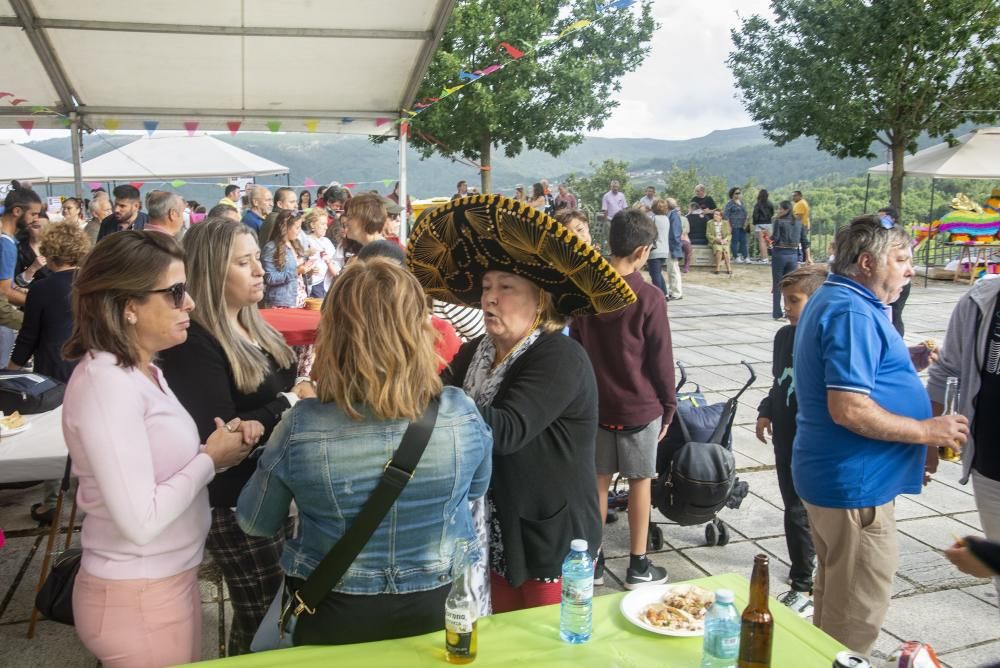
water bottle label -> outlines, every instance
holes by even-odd
[[[593,598],[593,589],[594,587],[592,578],[588,578],[579,580],[574,580],[567,578],[563,578],[563,585],[562,589],[563,597],[570,601],[581,603],[585,603]]]
[[[454,609],[446,609],[445,616],[446,630],[461,634],[472,633],[474,619],[471,610],[465,609],[458,608]]]
[[[722,637],[717,639],[717,656],[720,658],[737,658],[739,649],[739,636],[732,636],[730,637]]]

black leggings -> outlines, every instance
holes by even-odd
[[[401,594],[357,595],[330,592],[318,606],[315,615],[302,614],[298,617],[293,636],[295,645],[333,645],[359,643],[421,635],[444,629],[444,610],[450,584],[433,590]],[[303,583],[302,579],[287,577],[289,591],[296,591]]]

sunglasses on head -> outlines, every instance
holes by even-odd
[[[187,293],[186,287],[186,283],[180,282],[165,288],[146,291],[150,294],[155,293],[167,294],[172,298],[173,308],[180,309],[184,306],[185,297]]]

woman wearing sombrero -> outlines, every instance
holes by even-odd
[[[550,217],[515,200],[496,195],[467,197],[436,208],[417,223],[408,248],[408,263],[429,296],[450,303],[483,308],[487,334],[463,345],[445,376],[445,382],[462,387],[473,398],[494,435],[493,475],[488,494],[489,578],[493,611],[500,612],[559,602],[561,564],[573,538],[586,538],[593,554],[600,543],[602,527],[594,486],[597,392],[593,371],[584,349],[561,332],[570,316],[610,312],[623,308],[636,299],[634,293],[598,252]]]

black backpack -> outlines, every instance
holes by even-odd
[[[25,414],[35,414],[49,411],[61,405],[65,389],[65,384],[44,375],[29,372],[17,371],[0,371],[0,410],[9,415],[15,411]]]
[[[729,418],[736,405],[728,406],[731,400],[723,404],[723,409],[716,414],[715,410],[710,411],[718,421],[710,437],[702,441],[692,441],[684,416],[680,410],[675,415],[684,436],[684,443],[678,447],[665,450],[669,453],[667,461],[659,469],[660,475],[653,485],[652,498],[654,505],[665,517],[683,526],[698,524],[713,521],[717,512],[728,502],[734,488],[736,468],[734,457],[730,448],[723,444],[729,432]]]

